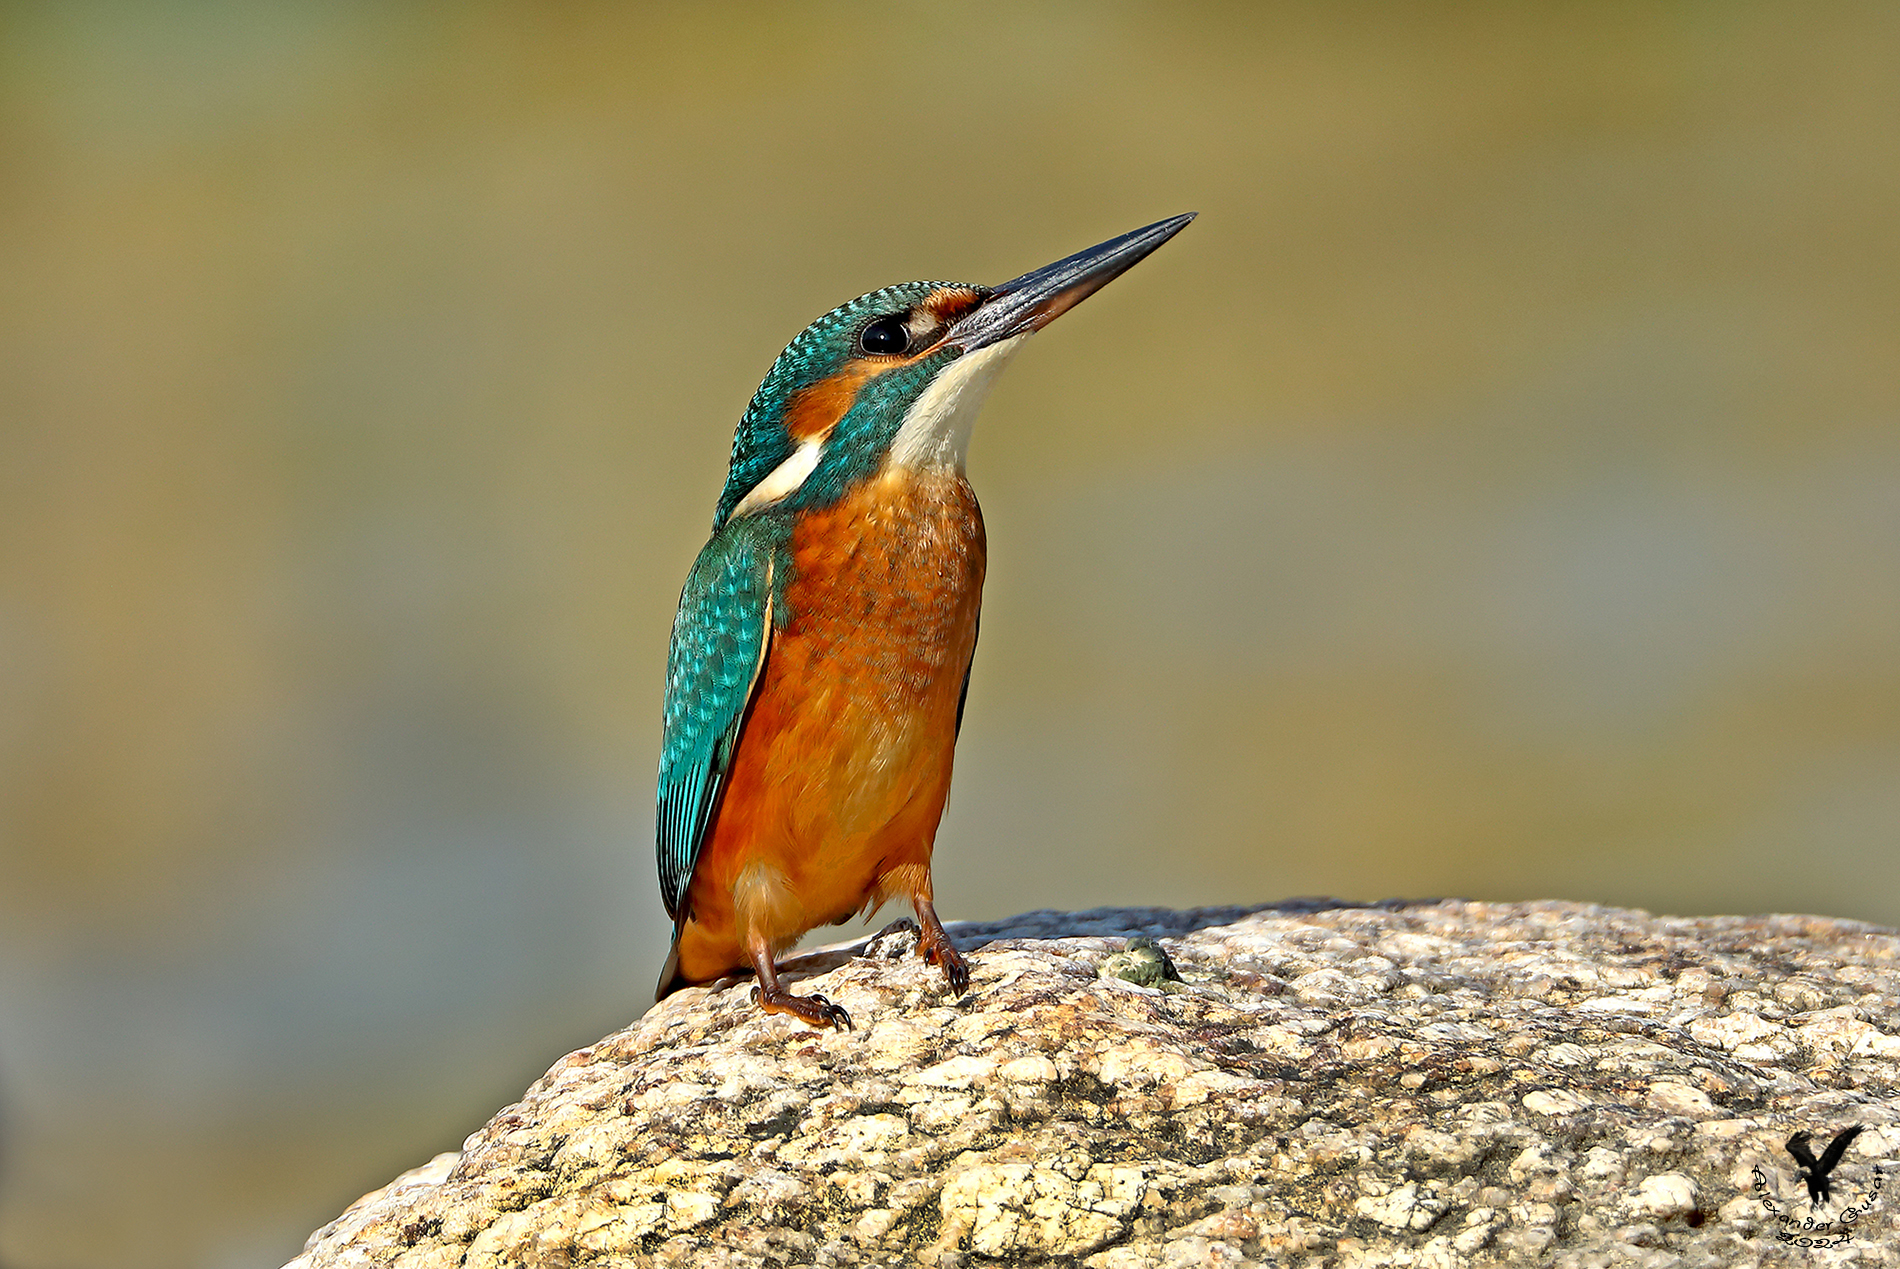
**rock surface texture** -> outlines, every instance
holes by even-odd
[[[1809,917],[1658,918],[1639,912],[1558,903],[1302,904],[1247,909],[1052,911],[951,929],[971,956],[973,991],[956,1001],[900,935],[804,957],[789,968],[853,1014],[858,1031],[824,1034],[752,1006],[745,985],[681,991],[630,1026],[565,1059],[464,1144],[363,1199],[314,1235],[293,1267],[1037,1265],[1567,1266],[1900,1265],[1900,935],[1891,929]],[[1805,1127],[1820,1147],[1853,1123],[1867,1125],[1833,1172],[1833,1203],[1813,1208],[1782,1143]]]

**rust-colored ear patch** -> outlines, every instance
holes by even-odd
[[[890,368],[888,364],[853,361],[827,378],[795,393],[785,413],[785,428],[793,442],[821,440],[834,428],[855,400],[863,383]]]
[[[959,286],[943,288],[933,293],[919,306],[930,314],[937,328],[948,326],[976,309],[982,300],[979,294],[974,288]]]

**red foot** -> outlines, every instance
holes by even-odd
[[[966,960],[957,950],[940,924],[934,922],[923,933],[919,941],[919,952],[928,963],[941,965],[954,995],[960,996],[969,991],[970,973]]]
[[[780,988],[754,986],[751,997],[766,1013],[783,1013],[791,1015],[816,1028],[832,1027],[842,1030],[855,1030],[849,1015],[843,1008],[820,995],[800,996]]]

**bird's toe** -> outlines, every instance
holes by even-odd
[[[795,1017],[811,1026],[819,1028],[829,1027],[841,1030],[856,1030],[848,1012],[821,995],[800,996],[778,988],[763,988],[754,986],[751,998],[767,1013],[783,1013]]]
[[[947,943],[938,949],[933,958],[941,965],[953,994],[959,997],[963,995],[970,989],[970,973],[967,961],[955,948]]]

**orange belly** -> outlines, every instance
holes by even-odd
[[[962,476],[898,471],[876,477],[831,508],[804,516],[792,538],[794,572],[717,814],[687,890],[691,917],[680,932],[679,970],[686,981],[705,982],[748,966],[748,937],[763,937],[775,956],[817,925],[839,921],[897,894],[930,896],[930,854],[950,784],[960,693],[974,647],[985,561],[983,526],[974,495]]]

